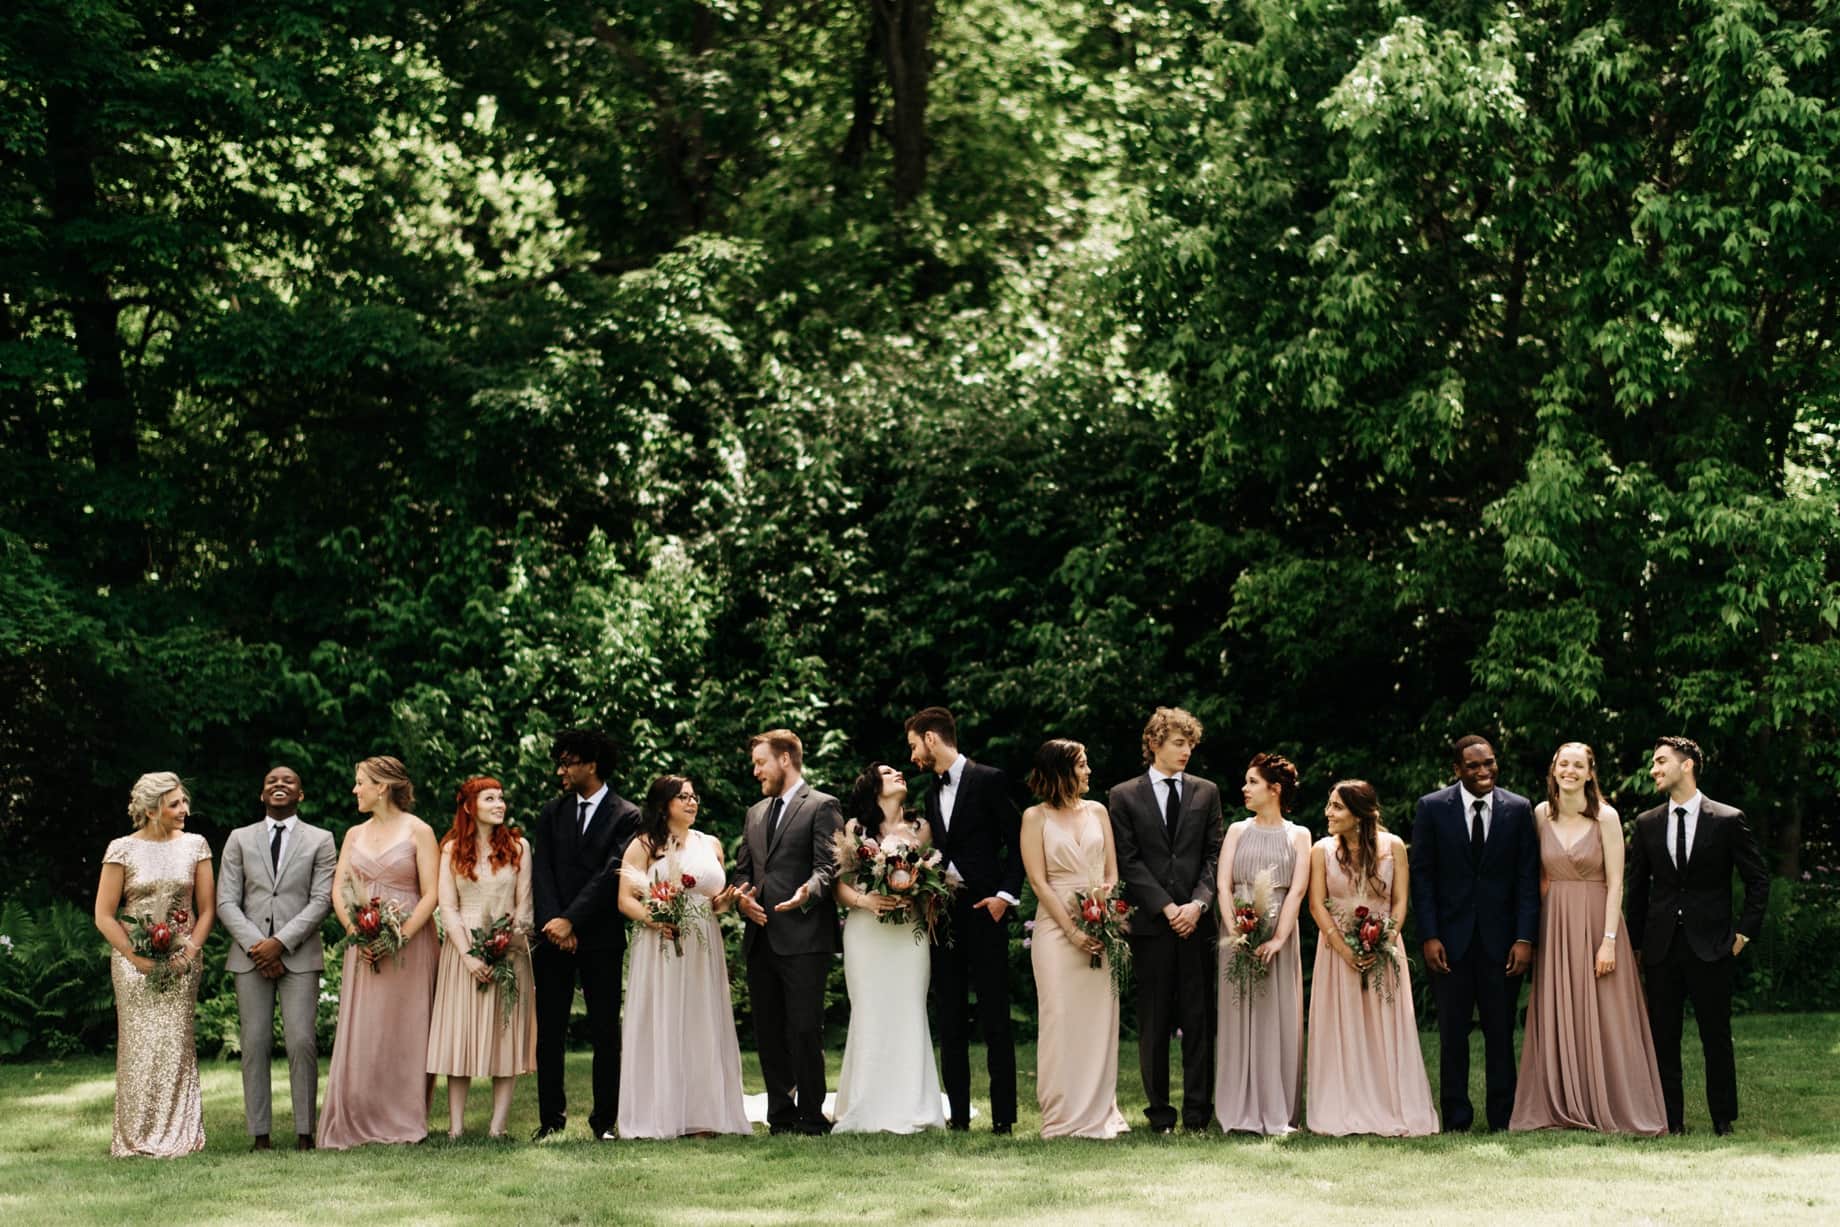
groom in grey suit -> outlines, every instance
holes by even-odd
[[[226,966],[234,974],[240,1021],[241,1059],[247,1128],[256,1150],[270,1149],[271,1107],[270,1069],[275,1004],[279,997],[288,1062],[297,1149],[312,1149],[316,1122],[318,1069],[315,1027],[320,975],[324,963],[320,926],[330,908],[337,849],[331,832],[305,824],[296,811],[304,792],[295,770],[277,765],[264,778],[261,797],[267,815],[259,822],[238,828],[226,839],[219,879],[217,911],[232,939]]]

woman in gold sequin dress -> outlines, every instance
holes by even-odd
[[[203,836],[184,832],[190,801],[180,777],[171,773],[150,773],[136,781],[128,808],[137,833],[112,840],[105,854],[95,904],[94,923],[114,952],[110,961],[118,1023],[116,1099],[111,1155],[172,1157],[195,1153],[205,1144],[193,1025],[201,964],[199,954],[215,919],[215,891],[210,850]],[[134,953],[134,941],[119,914],[173,927],[171,963],[178,974],[158,990],[148,976],[156,970],[153,959]]]

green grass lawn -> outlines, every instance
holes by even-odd
[[[539,1145],[445,1139],[444,1089],[433,1139],[420,1147],[372,1147],[342,1154],[247,1153],[237,1068],[218,1062],[203,1069],[208,1149],[182,1161],[110,1160],[113,1062],[106,1058],[0,1069],[0,1227],[80,1223],[142,1224],[389,1223],[463,1224],[631,1222],[830,1223],[1162,1222],[1288,1224],[1430,1222],[1601,1223],[1840,1223],[1840,1015],[1745,1016],[1736,1027],[1743,1119],[1731,1140],[1711,1135],[1696,1064],[1688,1069],[1688,1137],[1662,1140],[1615,1139],[1582,1134],[1476,1135],[1414,1140],[1152,1136],[1143,1131],[1135,1049],[1121,1053],[1120,1102],[1137,1131],[1113,1142],[1036,1139],[1032,1078],[1024,1072],[1019,1136],[1003,1140],[982,1132],[902,1138],[736,1138],[701,1141],[593,1143],[578,1122],[570,1140]],[[512,1125],[522,1139],[535,1125],[535,1084],[522,1083]],[[587,1057],[572,1056],[570,1093],[579,1123],[587,1102]],[[285,1065],[274,1067],[277,1141],[287,1138]],[[483,1132],[488,1103],[476,1090],[468,1127]],[[1428,1067],[1435,1073],[1435,1036],[1427,1034]],[[1479,1040],[1473,1098],[1481,1104]],[[761,1088],[749,1053],[748,1090]]]

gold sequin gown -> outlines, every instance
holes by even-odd
[[[111,1155],[173,1157],[194,1153],[205,1146],[201,1096],[194,1038],[194,1019],[200,975],[198,966],[162,993],[150,990],[146,977],[118,952],[111,955],[111,972],[118,1022],[116,1097]],[[186,832],[162,842],[124,836],[109,843],[103,863],[121,865],[125,875],[120,913],[127,918],[150,916],[156,921],[167,920],[178,907],[196,916],[193,885],[196,864],[212,857],[204,837]]]

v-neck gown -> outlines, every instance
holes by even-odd
[[[1544,904],[1511,1130],[1578,1129],[1656,1136],[1666,1132],[1665,1108],[1641,983],[1625,942],[1618,942],[1616,968],[1602,978],[1594,975],[1596,952],[1602,938],[1607,887],[1601,829],[1596,823],[1568,850],[1548,821],[1539,822],[1542,863],[1550,885]]]
[[[344,954],[338,1023],[316,1143],[323,1149],[342,1149],[373,1142],[414,1143],[426,1138],[428,1125],[427,1058],[438,951],[433,924],[426,924],[397,954],[368,966],[352,946]],[[405,838],[375,859],[353,843],[348,865],[362,892],[396,900],[406,916],[420,902],[419,881],[413,838]]]

